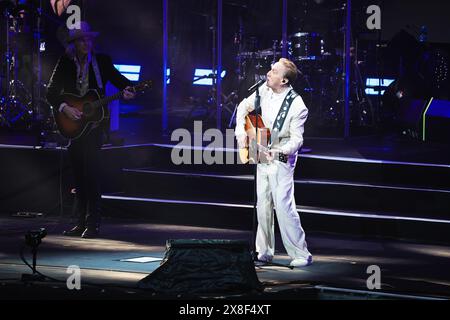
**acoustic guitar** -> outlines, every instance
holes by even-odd
[[[239,149],[239,154],[240,160],[244,165],[249,163],[254,164],[258,162],[256,158],[258,158],[259,162],[263,161],[261,151],[269,152],[268,143],[270,141],[271,135],[270,129],[266,127],[261,116],[253,114],[248,114],[245,119],[245,130],[247,134],[247,147]]]
[[[120,91],[112,96],[101,98],[96,90],[89,90],[84,96],[80,96],[72,94],[61,94],[62,101],[70,106],[75,108],[82,112],[82,117],[78,120],[74,120],[70,118],[63,112],[55,112],[54,115],[55,121],[59,131],[62,136],[68,139],[74,140],[79,138],[86,134],[96,125],[102,121],[107,113],[105,109],[109,103],[122,97],[124,90]],[[136,92],[145,90],[152,87],[152,81],[144,81],[135,86],[129,88],[129,91]]]

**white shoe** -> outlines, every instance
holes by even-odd
[[[290,263],[290,266],[297,267],[303,267],[311,265],[313,261],[312,256],[309,256],[308,259],[300,258],[293,259]]]

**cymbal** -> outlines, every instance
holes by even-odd
[[[9,9],[10,10],[15,8],[15,4],[9,0],[4,0],[0,1],[0,8],[1,10],[5,9]]]
[[[237,55],[240,57],[257,58],[261,58],[265,57],[272,56],[274,55],[274,50],[272,49],[263,49],[265,50],[253,51],[255,52],[250,51],[246,52],[242,52]],[[276,55],[281,55],[281,51],[276,51],[275,54]]]
[[[240,8],[247,9],[248,7],[247,5],[243,4],[241,4],[233,2],[229,2],[225,1],[224,4],[225,5],[227,5]]]
[[[248,52],[242,52],[238,53],[238,56],[241,57],[251,57],[256,56],[256,52],[252,52],[250,51]]]
[[[347,8],[344,6],[343,6],[339,8],[330,9],[331,12],[343,11]]]
[[[257,50],[257,54],[259,57],[272,56],[274,55],[274,50],[270,48],[271,49],[266,49],[258,51]],[[281,54],[281,51],[275,51],[275,55],[280,54]]]

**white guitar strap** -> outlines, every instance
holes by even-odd
[[[275,121],[272,129],[272,133],[269,145],[270,148],[277,140],[278,142],[278,136],[284,124],[293,101],[299,95],[292,88],[287,95],[278,113],[277,117]]]
[[[96,56],[94,53],[92,56],[92,65],[93,69],[96,79],[97,84],[100,91],[103,91],[103,84],[102,80],[101,75],[96,57]],[[99,124],[97,123],[95,124],[93,124],[91,128],[95,128],[98,127]]]

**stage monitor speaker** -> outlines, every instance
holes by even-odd
[[[398,123],[400,126],[403,134],[411,136],[414,138],[424,141],[446,143],[450,143],[450,101],[431,98],[428,100],[409,100],[400,105],[398,113]]]
[[[262,286],[257,277],[248,242],[235,240],[167,240],[165,256],[159,268],[143,279],[138,284],[139,288],[147,289],[160,294],[184,294],[188,295],[207,294],[239,294],[262,291]]]
[[[426,109],[428,102],[427,100],[411,99],[407,99],[399,105],[397,120],[398,118],[398,124],[404,135],[408,135],[419,140],[422,136],[423,114]]]
[[[450,143],[450,101],[446,100],[440,100],[432,98],[429,103],[424,113],[423,121],[422,134],[423,141],[428,141],[444,143]]]

